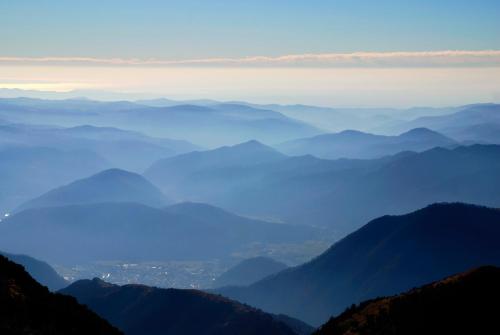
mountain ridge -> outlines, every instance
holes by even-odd
[[[398,295],[366,301],[356,306],[352,306],[337,317],[333,317],[317,331],[314,335],[339,334],[365,335],[374,334],[431,334],[494,333],[500,330],[497,324],[493,322],[495,311],[490,306],[494,305],[500,297],[500,291],[497,284],[500,279],[500,267],[484,266],[445,278]]]
[[[78,281],[59,292],[73,296],[81,303],[85,304],[129,335],[140,334],[186,334],[245,334],[249,335],[266,334],[276,334],[291,335],[296,334],[287,325],[270,315],[256,309],[222,297],[195,290],[165,289],[155,288],[142,285],[128,285],[120,286],[107,283],[99,279]]]
[[[351,304],[379,296],[394,294],[476,266],[487,264],[500,265],[500,210],[479,206],[454,203],[450,204],[435,204],[405,215],[393,216],[386,215],[372,221],[333,245],[321,255],[309,262],[297,267],[288,269],[244,288],[223,288],[216,291],[222,294],[274,313],[283,313],[306,321],[314,325],[319,325],[330,316],[338,313]]]

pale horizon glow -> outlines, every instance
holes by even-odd
[[[0,65],[0,88],[4,88],[47,91],[96,90],[139,94],[176,99],[190,99],[243,100],[259,103],[306,104],[340,107],[384,107],[445,106],[484,102],[500,102],[500,67],[370,67],[354,68],[332,67],[328,68],[308,67],[188,67],[96,66],[44,66],[38,65],[10,66]]]

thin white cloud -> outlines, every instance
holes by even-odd
[[[0,57],[0,65],[49,65],[104,66],[150,66],[167,67],[190,66],[239,67],[360,67],[471,67],[500,66],[500,50],[482,50],[478,51],[460,50],[449,50],[443,51],[397,52],[364,52],[342,53],[306,54],[287,55],[274,57],[264,56],[257,56],[237,58],[221,58],[187,59],[180,60],[107,58],[77,57]]]

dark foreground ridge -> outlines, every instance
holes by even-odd
[[[127,285],[121,286],[110,284],[96,278],[92,280],[81,280],[74,283],[60,292],[74,296],[79,302],[88,306],[98,314],[122,330],[128,335],[168,335],[172,334],[195,335],[237,335],[290,335],[297,334],[288,325],[281,321],[286,318],[279,318],[261,311],[217,295],[210,294],[195,290],[163,289],[139,285]]]
[[[314,334],[317,335],[375,335],[382,334],[386,335],[449,334],[500,334],[500,326],[498,319],[498,310],[497,306],[500,299],[500,268],[494,267],[482,267],[474,270],[456,275],[410,291],[400,295],[372,300],[350,308],[339,316],[331,319]]]
[[[45,262],[39,260],[26,255],[14,254],[6,253],[0,250],[0,255],[2,255],[14,262],[23,266],[28,273],[39,283],[43,285],[48,287],[52,291],[59,290],[67,286],[70,283],[60,276],[50,265]]]
[[[122,333],[84,306],[78,304],[74,298],[57,294],[50,293],[47,288],[39,284],[19,265],[10,261],[6,257],[0,256],[0,334],[39,335],[65,335],[72,334],[77,335],[81,334],[110,335],[120,334]]]

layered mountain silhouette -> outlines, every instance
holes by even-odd
[[[0,149],[0,156],[2,160],[0,167],[0,177],[2,184],[0,191],[0,209],[1,213],[9,212],[24,202],[54,188],[71,182],[75,180],[101,171],[110,167],[109,162],[92,152],[86,151],[66,151],[43,147],[10,147]]]
[[[331,319],[314,334],[319,335],[340,334],[364,335],[381,334],[402,334],[406,335],[429,334],[491,334],[500,332],[500,325],[496,322],[497,312],[495,306],[500,298],[500,269],[496,267],[482,267],[467,272],[452,276],[425,286],[412,290],[403,294],[364,302],[357,306],[353,306],[337,317]]]
[[[496,123],[482,123],[473,125],[446,129],[447,134],[466,142],[470,143],[472,142],[481,143],[485,143],[500,144],[500,122]]]
[[[35,281],[21,266],[10,261],[0,255],[0,334],[32,334],[49,335],[86,334],[107,335],[120,334],[122,333],[86,307],[77,303],[76,299],[58,294],[50,293],[48,289]]]
[[[245,147],[227,148],[221,151],[237,149],[238,155],[217,155],[212,151],[184,155],[161,161],[146,172],[146,176],[155,182],[169,196],[209,203],[249,216],[271,218],[290,223],[329,226],[337,230],[339,238],[351,232],[369,220],[385,214],[402,214],[436,202],[467,202],[495,207],[500,205],[500,177],[498,173],[500,166],[500,145],[471,145],[452,149],[436,148],[419,153],[405,152],[383,158],[366,160],[341,159],[337,160],[325,160],[309,156],[291,157],[275,154],[260,163],[252,164],[252,159],[243,160]],[[239,161],[249,162],[242,166]]]
[[[9,251],[34,255],[54,263],[72,264],[87,261],[124,259],[131,260],[194,260],[228,257],[234,252],[241,251],[255,243],[270,244],[295,243],[322,238],[325,234],[324,230],[303,226],[296,226],[249,219],[230,214],[222,210],[200,204],[176,205],[171,208],[159,209],[136,203],[110,203],[104,203],[28,209],[15,214],[4,220],[0,226],[0,246]],[[188,208],[187,214],[182,214],[182,207]]]
[[[0,251],[0,255],[1,255],[18,264],[22,265],[29,274],[39,283],[47,287],[52,291],[56,291],[65,287],[70,283],[63,278],[47,263],[25,255],[12,254]]]
[[[287,265],[281,262],[276,261],[271,258],[265,257],[255,257],[253,258],[245,259],[219,276],[214,282],[212,286],[214,287],[231,286],[246,286],[273,274],[277,273],[287,268]]]
[[[426,127],[440,132],[446,135],[453,136],[458,140],[470,140],[470,138],[459,136],[463,132],[467,134],[467,128],[479,126],[484,127],[484,125],[496,125],[500,125],[500,104],[495,104],[487,103],[485,104],[476,104],[463,106],[443,115],[431,116],[422,116],[410,121],[396,123],[395,125],[388,127],[387,131],[404,131],[418,127]],[[489,137],[487,131],[482,136],[482,130],[476,128],[474,139],[485,143]]]
[[[117,169],[109,169],[86,178],[75,181],[67,185],[59,187],[21,205],[18,211],[23,209],[34,208],[96,203],[109,202],[133,202],[148,205],[154,207],[161,207],[169,203],[169,200],[153,185],[141,175],[123,170]]]
[[[318,135],[313,137],[295,140],[283,143],[277,146],[279,150],[287,154],[296,156],[310,154],[320,158],[330,159],[345,158],[376,158],[397,153],[403,151],[414,151],[418,152],[428,150],[435,147],[446,147],[457,143],[454,140],[436,132],[425,128],[416,128],[397,136],[391,136],[377,135],[351,130],[343,131],[339,133]]]
[[[214,150],[193,152],[161,160],[153,164],[144,174],[149,179],[168,193],[180,197],[189,196],[189,200],[199,200],[205,194],[210,195],[222,190],[218,184],[233,174],[243,170],[248,171],[250,175],[260,165],[283,160],[287,157],[272,148],[257,141],[253,140],[232,146],[225,146]],[[243,177],[237,182],[242,183],[253,182]],[[199,182],[202,187],[190,186],[191,181],[195,184]]]
[[[286,116],[276,111],[236,104],[216,104],[205,106],[184,104],[164,107],[153,107],[125,101],[107,102],[101,102],[84,99],[47,100],[24,98],[13,98],[11,99],[0,99],[0,117],[13,122],[24,123],[52,124],[67,127],[85,124],[96,126],[117,127],[141,132],[156,137],[170,137],[184,140],[210,147],[237,143],[253,139],[257,139],[266,142],[278,143],[298,137],[312,136],[321,133],[319,129],[301,121]]]
[[[449,275],[487,264],[500,265],[500,211],[496,209],[456,203],[450,204],[435,204],[409,214],[398,216],[384,216],[370,222],[362,228],[336,243],[322,255],[303,265],[288,269],[243,288],[234,287],[217,290],[224,295],[274,313],[283,313],[303,320],[314,325],[319,325],[332,315],[336,315],[352,304],[380,296],[395,294],[439,279]]]
[[[128,335],[143,334],[157,335],[179,334],[192,335],[215,334],[236,334],[249,335],[274,334],[297,334],[283,322],[273,316],[253,308],[222,297],[194,290],[166,289],[155,288],[141,285],[130,285],[120,286],[107,283],[99,279],[78,281],[59,292],[73,296],[81,303],[86,305]]]
[[[100,127],[85,125],[67,128],[48,126],[39,126],[30,124],[8,123],[0,126],[0,147],[8,145],[29,146],[37,145],[63,150],[88,150],[106,158],[112,166],[135,171],[142,171],[154,162],[160,159],[199,149],[200,148],[186,141],[150,137],[137,132],[129,131],[112,127]]]

